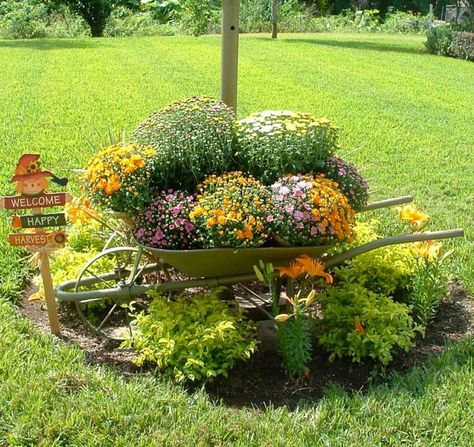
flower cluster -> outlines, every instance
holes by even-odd
[[[149,189],[151,173],[149,167],[149,159],[155,155],[155,150],[151,148],[141,147],[136,144],[124,145],[115,144],[100,151],[89,162],[86,167],[86,171],[83,177],[84,186],[93,204],[111,210],[135,215],[142,211],[151,198]]]
[[[405,221],[409,223],[413,232],[417,232],[421,231],[425,228],[428,223],[429,219],[428,215],[418,210],[416,204],[412,203],[398,209],[400,219]]]
[[[368,195],[368,184],[354,165],[337,157],[333,156],[327,159],[322,171],[328,178],[336,182],[341,190],[346,196],[351,206],[354,210],[359,211],[367,205]]]
[[[205,248],[224,247],[257,247],[262,245],[268,237],[265,228],[265,221],[270,206],[268,190],[259,182],[250,176],[245,176],[240,172],[231,172],[220,176],[210,175],[198,189],[198,205],[191,211],[190,216],[191,221],[196,224],[198,232],[201,237]]]
[[[157,153],[153,161],[153,187],[157,190],[172,188],[192,191],[198,183],[202,182],[206,175],[222,173],[229,169],[232,158],[232,149],[235,131],[235,116],[232,110],[222,102],[206,97],[192,97],[192,98],[174,103],[151,115],[135,130],[134,137],[138,142],[155,148]]]
[[[245,171],[266,183],[272,182],[281,176],[296,172],[311,173],[320,171],[326,159],[333,153],[337,146],[337,131],[326,118],[316,118],[310,114],[287,111],[274,111],[270,110],[253,114],[239,122],[237,127],[238,149],[236,156],[237,160]]]
[[[74,197],[72,201],[65,204],[65,209],[67,217],[72,223],[74,225],[82,225],[89,222],[94,221],[98,221],[100,217],[97,211],[91,206],[91,202],[89,198],[85,197]]]
[[[339,189],[336,183],[322,175],[312,176],[295,175],[282,178],[271,186],[273,207],[266,219],[277,239],[281,240],[288,244],[299,246],[322,245],[351,239],[355,213],[350,206],[346,197]]]
[[[136,222],[134,233],[137,240],[144,245],[157,248],[174,249],[187,249],[196,245],[195,225],[189,221],[189,214],[195,203],[195,197],[187,194],[181,191],[170,190],[162,192],[158,198],[154,200],[138,218]]]

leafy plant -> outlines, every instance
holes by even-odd
[[[279,346],[283,359],[283,366],[290,377],[300,376],[308,371],[307,365],[311,357],[312,346],[309,325],[310,310],[316,298],[317,291],[322,277],[330,284],[333,280],[331,275],[324,271],[324,264],[319,260],[313,259],[306,255],[302,255],[291,262],[288,267],[277,267],[275,270],[271,264],[260,261],[259,265],[254,267],[257,278],[268,287],[272,298],[272,310],[276,324]],[[280,303],[280,284],[277,280],[276,273],[287,279],[286,304],[282,313]]]
[[[162,23],[154,18],[154,14],[150,11],[137,12],[124,7],[117,7],[112,12],[107,21],[104,31],[104,35],[108,37],[144,36],[168,36],[178,34],[180,31],[178,25],[171,23]]]
[[[125,346],[133,346],[138,352],[137,364],[147,361],[153,362],[164,375],[178,381],[211,379],[219,375],[226,375],[237,360],[247,360],[257,347],[251,324],[242,320],[242,316],[230,308],[213,293],[190,298],[180,297],[173,301],[168,301],[156,292],[149,292],[154,299],[148,309],[148,313],[142,312],[135,315],[136,331],[131,339],[125,342]]]
[[[279,348],[283,358],[283,364],[287,374],[291,377],[298,377],[308,371],[307,364],[311,359],[312,345],[310,332],[307,326],[307,306],[296,297],[296,301],[292,304],[292,315],[282,314],[276,317],[277,325],[277,333]]]
[[[174,103],[151,115],[135,130],[134,137],[140,143],[153,147],[157,152],[153,162],[153,186],[156,191],[165,190],[169,188],[193,191],[197,184],[202,182],[206,175],[224,173],[232,164],[232,149],[234,137],[234,112],[222,102],[208,97],[192,97],[192,98]]]
[[[427,40],[425,44],[426,48],[429,53],[446,55],[450,55],[450,48],[453,37],[453,28],[449,25],[440,25],[442,26],[437,26],[428,31],[427,36]]]
[[[409,307],[404,304],[395,302],[385,295],[372,292],[359,283],[345,282],[337,286],[328,288],[318,297],[321,304],[322,318],[316,324],[318,339],[321,346],[331,353],[330,360],[340,357],[350,356],[354,362],[359,362],[369,357],[385,366],[391,362],[395,349],[402,349],[407,351],[414,346],[413,339],[416,332],[421,330],[414,323],[409,311]]]
[[[408,246],[399,245],[387,246],[356,257],[345,266],[335,268],[335,278],[338,282],[357,283],[365,287],[372,292],[388,296],[397,296],[398,299],[402,299],[408,292],[413,272],[413,254]]]
[[[326,118],[316,118],[310,114],[279,110],[268,110],[261,112],[255,113],[246,118],[239,121],[237,131],[238,145],[237,160],[242,169],[267,184],[273,182],[279,178],[289,174],[306,174],[318,172],[323,166],[326,159],[333,153],[337,146],[337,131]]]
[[[67,246],[55,252],[50,261],[53,284],[56,286],[66,281],[69,281],[77,278],[84,267],[98,252],[92,248],[86,249],[82,251],[75,251],[71,246]],[[102,257],[100,263],[96,265],[95,274],[109,272],[114,270],[115,264],[109,259]],[[32,295],[31,299],[45,299],[42,279],[38,275],[34,280],[39,289],[37,293]],[[100,306],[104,303],[97,302],[88,304],[89,308]]]
[[[409,293],[407,299],[407,303],[411,306],[414,319],[424,328],[431,321],[435,314],[442,299],[446,297],[448,293],[448,287],[447,274],[445,266],[445,261],[450,255],[452,251],[441,254],[441,244],[430,241],[415,244],[414,255],[414,271],[411,280]]]
[[[46,37],[47,34],[46,29],[48,18],[48,14],[46,5],[35,1],[28,1],[8,0],[0,2],[0,37],[17,39]]]
[[[457,58],[469,60],[474,62],[474,32],[463,32],[459,31],[453,33],[453,37],[449,49],[451,55]]]

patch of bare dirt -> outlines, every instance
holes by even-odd
[[[288,381],[282,368],[280,355],[275,350],[259,351],[247,362],[237,364],[230,372],[228,377],[219,379],[206,385],[206,389],[211,397],[233,407],[263,407],[271,403],[276,406],[286,405],[291,408],[298,404],[301,400],[314,401],[321,397],[325,388],[331,383],[337,383],[348,391],[359,390],[363,391],[369,384],[372,376],[373,365],[369,363],[357,365],[345,360],[329,362],[326,354],[316,351],[309,366],[311,373],[297,381]],[[470,299],[461,285],[455,283],[450,286],[450,295],[441,303],[435,318],[427,329],[425,336],[417,339],[416,347],[411,352],[398,355],[391,366],[391,370],[406,371],[426,361],[429,356],[441,354],[449,341],[456,342],[474,334],[474,300]],[[94,364],[111,364],[117,371],[127,377],[147,369],[137,367],[133,362],[134,354],[132,350],[120,348],[120,342],[96,337],[85,329],[78,317],[74,306],[68,303],[60,305],[59,312],[63,340],[79,345],[85,351],[88,361]],[[31,320],[42,332],[49,332],[48,319],[44,304],[38,301],[28,301],[28,297],[34,292],[34,288],[30,288],[24,296],[20,313]]]

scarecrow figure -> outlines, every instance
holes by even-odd
[[[39,160],[40,154],[25,154],[20,157],[14,175],[10,182],[17,182],[16,192],[22,195],[30,197],[35,197],[40,195],[48,188],[49,184],[47,177],[51,177],[51,181],[61,186],[66,186],[68,181],[66,178],[59,178],[49,171],[42,171]]]
[[[59,178],[49,171],[41,169],[41,165],[39,161],[40,154],[23,154],[19,160],[15,170],[15,175],[11,178],[11,182],[16,184],[16,192],[23,196],[30,197],[37,197],[43,194],[49,185],[48,177],[51,177],[51,181],[61,186],[66,186],[68,182],[68,178]],[[21,228],[20,219],[19,215],[14,215],[12,219],[12,224],[14,228]],[[33,208],[32,211],[35,214],[39,214],[42,210],[38,208]],[[0,210],[4,207],[3,199],[0,199]]]

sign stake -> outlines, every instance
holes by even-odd
[[[52,280],[50,267],[49,258],[47,254],[41,254],[40,263],[40,270],[44,287],[48,315],[51,331],[52,333],[58,335],[60,334],[60,329],[57,311],[56,301],[54,291]]]

